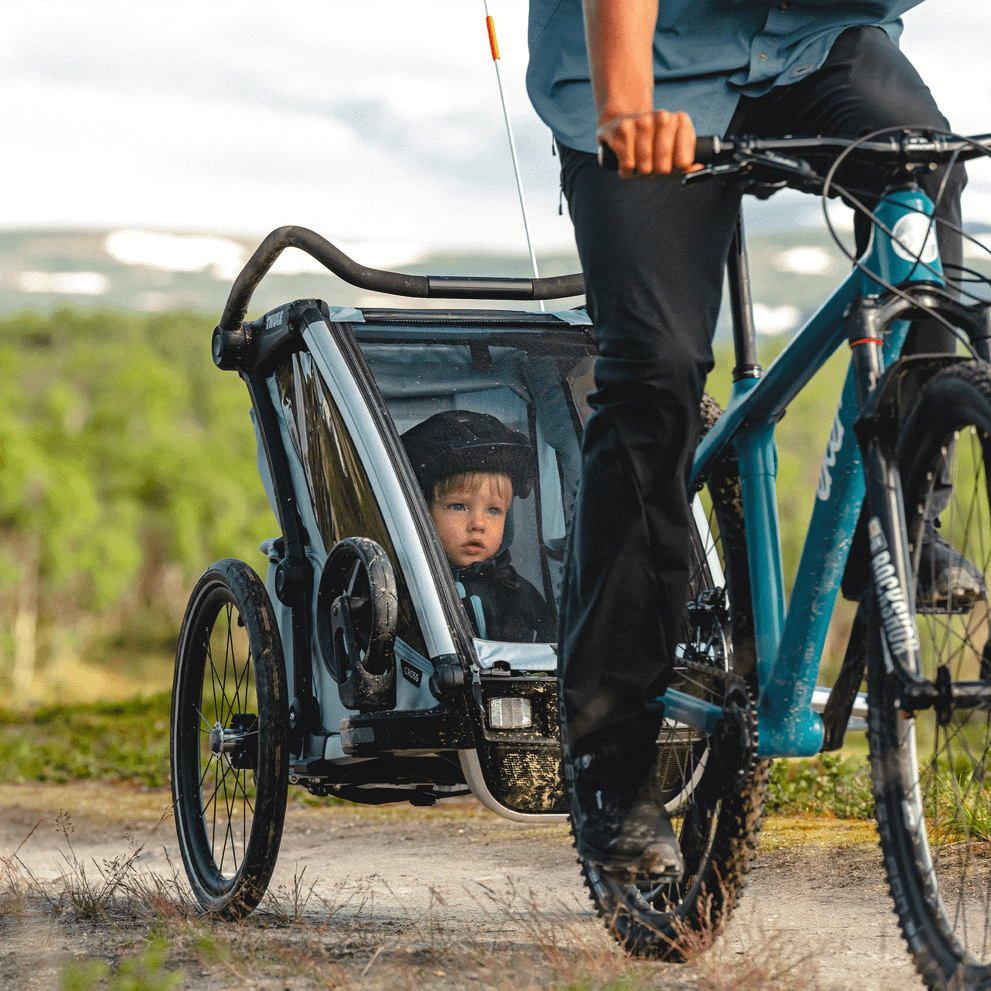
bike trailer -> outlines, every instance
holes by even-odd
[[[589,320],[582,309],[550,313],[516,310],[356,309],[301,299],[214,336],[214,358],[219,367],[237,370],[248,385],[258,442],[258,470],[283,532],[262,545],[268,559],[266,587],[278,625],[288,681],[290,782],[360,803],[408,800],[417,805],[469,791],[493,811],[514,819],[557,817],[566,813],[561,778],[554,644],[484,641],[473,634],[454,585],[451,570],[400,440],[402,432],[441,410],[468,410],[490,414],[528,438],[535,457],[533,490],[524,498],[514,495],[505,530],[515,568],[553,608],[559,591],[566,529],[578,485],[580,436],[587,415],[594,351]],[[519,284],[531,280],[478,280]]]

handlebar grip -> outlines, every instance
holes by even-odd
[[[703,165],[710,164],[720,155],[723,145],[721,140],[718,136],[703,135],[696,138],[695,162]]]
[[[695,161],[701,165],[709,164],[719,156],[723,148],[723,143],[718,136],[698,136],[696,140]],[[598,147],[598,155],[599,165],[608,171],[618,171],[619,166],[617,154],[608,144],[600,143]]]
[[[619,166],[617,154],[608,144],[600,143],[598,146],[598,162],[600,167],[608,171],[618,171]]]

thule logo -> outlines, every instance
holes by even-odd
[[[281,325],[282,323],[282,311],[278,311],[278,312],[267,315],[265,325],[266,331],[270,330]]]

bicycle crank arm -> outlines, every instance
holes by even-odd
[[[674,689],[668,689],[660,699],[664,703],[664,719],[688,726],[709,738],[711,749],[710,757],[718,771],[710,783],[715,787],[714,796],[722,797],[736,792],[744,787],[754,767],[757,756],[758,733],[756,713],[747,689],[741,684],[730,684],[727,688],[723,706],[718,706]]]
[[[663,704],[665,718],[688,726],[703,735],[710,736],[716,731],[716,726],[724,714],[721,707],[669,687],[659,699]]]

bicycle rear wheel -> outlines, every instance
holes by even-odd
[[[266,589],[254,571],[241,561],[229,559],[216,563],[201,576],[191,595],[182,626],[176,660],[171,715],[171,771],[174,812],[181,855],[194,896],[204,910],[236,919],[248,915],[262,898],[275,866],[282,834],[288,789],[288,716],[287,683],[278,629]]]
[[[902,931],[919,973],[930,988],[991,989],[991,778],[988,773],[991,744],[991,714],[984,708],[956,708],[940,717],[935,708],[908,714],[897,706],[895,685],[885,672],[885,650],[876,618],[868,647],[869,735],[878,827],[890,888]],[[991,567],[991,510],[988,485],[991,460],[991,378],[986,367],[975,362],[955,365],[937,374],[925,385],[898,438],[900,465],[915,580],[932,566],[924,549],[923,529],[935,509],[941,509],[939,534],[987,576]],[[924,678],[935,682],[941,670],[954,681],[981,681],[991,674],[988,595],[975,602],[961,602],[950,596],[937,604],[920,604],[917,618]],[[944,509],[946,481],[952,482],[952,497]],[[872,603],[873,617],[879,617],[877,600]]]
[[[678,833],[686,870],[680,883],[623,884],[580,860],[591,899],[612,935],[632,955],[678,959],[692,946],[692,933],[722,928],[737,904],[754,857],[763,815],[770,761],[756,761],[738,788],[729,795],[724,778],[725,769],[710,761],[711,741],[681,724],[666,720],[659,738],[658,782]],[[696,505],[697,529],[693,536],[693,570],[678,667],[678,689],[721,704],[728,685],[745,692],[756,688],[756,666],[748,570],[737,464],[730,459],[718,465]],[[702,408],[704,431],[720,416],[719,406],[706,395]]]

